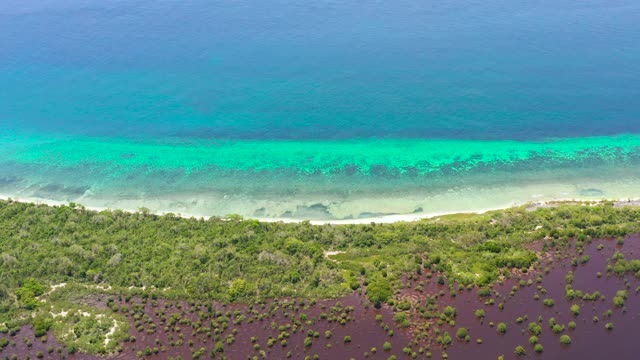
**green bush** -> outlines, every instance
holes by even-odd
[[[522,346],[517,346],[515,349],[514,353],[518,356],[525,356],[527,353],[524,347]]]
[[[497,331],[500,333],[506,333],[507,329],[507,325],[503,322],[502,322],[497,325]]]
[[[477,309],[474,314],[476,318],[481,319],[485,317],[485,311],[482,309]]]
[[[574,305],[571,305],[570,310],[572,313],[572,314],[576,316],[579,315],[580,311],[580,306],[576,304],[572,304]]]
[[[384,342],[383,346],[383,350],[386,351],[390,351],[392,347],[391,343],[387,341],[388,342]]]
[[[456,333],[456,337],[461,340],[465,339],[468,335],[468,331],[466,328],[460,327],[462,328],[458,328]]]

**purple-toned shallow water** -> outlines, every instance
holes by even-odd
[[[640,302],[636,289],[640,283],[631,273],[622,277],[606,275],[607,260],[617,251],[622,252],[627,260],[640,258],[640,237],[634,236],[627,238],[623,246],[617,246],[615,240],[596,240],[584,247],[584,253],[576,256],[590,255],[590,261],[575,267],[570,264],[576,252],[575,247],[562,250],[563,258],[560,262],[548,254],[540,263],[540,269],[522,276],[523,280],[533,279],[533,285],[519,286],[514,296],[508,296],[513,286],[519,282],[514,278],[492,287],[500,296],[494,296],[495,305],[485,305],[485,299],[478,296],[477,289],[459,291],[456,297],[450,297],[447,286],[437,285],[435,276],[431,279],[430,284],[422,294],[405,290],[405,294],[414,298],[425,298],[444,289],[447,296],[439,298],[438,303],[442,308],[449,305],[457,309],[456,326],[442,326],[454,339],[457,327],[468,328],[471,340],[468,344],[456,340],[446,351],[450,359],[494,359],[503,354],[506,359],[515,358],[514,349],[521,344],[526,350],[528,355],[517,358],[567,359],[603,359],[609,357],[620,359],[637,359],[640,346],[633,338],[640,330]],[[567,300],[565,296],[566,276],[569,270],[574,272],[573,289],[589,293],[598,291],[607,297],[604,301]],[[538,320],[539,315],[544,319],[541,323],[542,332],[538,337],[545,350],[537,355],[528,341],[531,334],[528,330],[529,323]],[[559,340],[560,334],[552,332],[547,322],[551,317],[568,328],[562,333],[571,336],[572,345],[562,345]],[[625,289],[625,278],[630,284],[625,314],[620,308],[614,307],[612,300],[618,290]],[[490,327],[488,322],[506,323],[509,330],[504,334],[498,334],[496,327]],[[482,322],[475,317],[476,309],[483,309],[487,315]],[[572,304],[580,305],[580,314],[576,317],[569,311]],[[553,299],[555,303],[552,307],[545,306],[542,300],[547,298]],[[575,330],[569,330],[567,324],[571,321],[577,322]],[[608,321],[615,325],[611,332],[604,328]],[[544,274],[540,284],[536,284],[536,276]],[[613,314],[610,318],[603,315],[610,308]],[[527,317],[521,324],[516,323],[516,318]],[[536,286],[540,285],[547,291],[544,295]],[[504,309],[500,310],[497,305],[504,301]],[[550,271],[545,275],[544,268],[548,266]],[[539,300],[533,300],[536,293],[540,296]],[[600,279],[596,276],[599,271],[603,274]],[[600,317],[598,322],[593,321],[594,316]],[[482,339],[482,344],[475,343],[478,338]],[[597,250],[599,244],[605,247],[601,250]],[[417,280],[428,282],[427,277]],[[546,265],[548,260],[552,260],[552,264]]]

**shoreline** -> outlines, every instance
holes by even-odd
[[[313,225],[346,225],[369,224],[373,223],[380,224],[384,224],[406,222],[414,222],[426,219],[449,215],[470,214],[481,214],[492,211],[502,210],[527,205],[534,208],[549,206],[553,204],[571,203],[575,204],[586,205],[608,201],[613,201],[618,206],[640,206],[640,198],[631,198],[584,200],[567,198],[542,201],[535,201],[520,203],[515,202],[507,205],[487,208],[473,209],[457,211],[449,211],[418,213],[386,215],[366,218],[350,219],[312,220],[308,219],[243,217],[246,220],[256,220],[260,222],[271,223],[281,222],[284,223],[300,223],[307,222]],[[15,197],[4,194],[0,194],[0,200],[51,206],[61,206],[68,205],[72,202],[67,202],[38,198]],[[171,214],[183,218],[202,219],[207,220],[213,217],[219,217],[224,219],[226,215],[219,216],[215,215],[200,215],[184,213],[176,213],[168,211],[150,211],[151,214],[160,216]],[[81,206],[86,210],[99,212],[104,211],[120,211],[132,214],[139,213],[142,206],[137,210],[120,208],[115,208],[91,206],[85,206],[80,202],[72,201],[73,203]]]

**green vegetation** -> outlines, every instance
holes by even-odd
[[[497,331],[500,333],[506,333],[507,329],[507,325],[504,323],[502,322],[497,325]]]
[[[560,337],[560,342],[563,344],[570,344],[572,343],[572,339],[567,335],[565,334]]]
[[[571,313],[576,316],[579,315],[580,311],[580,306],[576,304],[572,304],[570,308]]]
[[[386,351],[390,351],[392,347],[391,343],[387,341],[388,342],[384,342],[383,346],[383,350]]]
[[[456,308],[451,306],[448,306],[444,308],[443,314],[446,316],[450,318],[452,318],[456,317],[457,312]]]
[[[628,294],[626,290],[621,290],[617,291],[616,295],[613,299],[613,302],[614,306],[618,307],[622,307],[624,306],[628,296]]]
[[[542,330],[542,328],[539,324],[535,322],[531,322],[528,327],[529,331],[533,334],[537,336],[541,334]]]
[[[0,203],[0,218],[2,241],[2,264],[6,280],[2,284],[10,289],[17,289],[20,281],[32,277],[43,283],[75,281],[86,283],[105,283],[118,288],[141,287],[161,289],[170,288],[167,293],[174,296],[232,301],[241,301],[261,297],[301,296],[315,298],[336,297],[350,292],[354,281],[364,272],[365,280],[377,291],[369,291],[374,302],[382,303],[390,297],[386,280],[392,283],[402,273],[415,270],[415,254],[425,254],[425,264],[442,271],[451,279],[466,284],[487,284],[498,277],[500,268],[528,268],[536,259],[535,254],[518,245],[549,236],[556,238],[568,237],[580,230],[588,236],[617,236],[639,230],[637,222],[640,212],[635,209],[616,209],[609,205],[591,207],[573,206],[527,211],[524,207],[472,216],[449,216],[413,223],[371,225],[315,226],[307,224],[261,223],[253,220],[185,219],[170,215],[160,216],[144,213],[131,214],[118,211],[93,212],[74,206],[53,207],[4,201]],[[344,252],[327,259],[322,252],[334,248]],[[28,302],[29,294],[25,291],[20,298]],[[596,220],[606,218],[608,225]]]
[[[381,276],[377,276],[367,285],[367,296],[369,300],[373,303],[376,308],[380,308],[383,303],[388,301],[391,297],[393,293],[391,288],[391,284],[387,278]]]
[[[537,343],[534,347],[534,351],[537,353],[542,353],[544,350],[543,346],[541,344]]]

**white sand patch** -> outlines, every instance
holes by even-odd
[[[64,288],[67,284],[68,283],[59,283],[61,284],[57,284],[51,285],[50,290],[40,296],[39,299],[42,302],[46,302],[45,296],[46,297],[55,291],[60,288]]]
[[[59,317],[65,317],[67,316],[69,312],[63,310],[58,313],[50,312],[50,313],[54,318]]]
[[[144,290],[142,291],[146,290],[146,286],[139,287],[133,286],[131,286],[127,289],[131,290],[136,289]]]
[[[87,288],[96,289],[104,291],[107,291],[112,289],[112,286],[107,284],[103,284],[93,285],[83,284],[83,286]]]
[[[325,251],[324,254],[325,257],[327,257],[340,254],[344,253],[344,251]]]
[[[105,338],[104,345],[107,346],[114,334],[117,329],[118,325],[116,321],[117,320],[113,320],[113,324],[109,331],[105,336]]]

